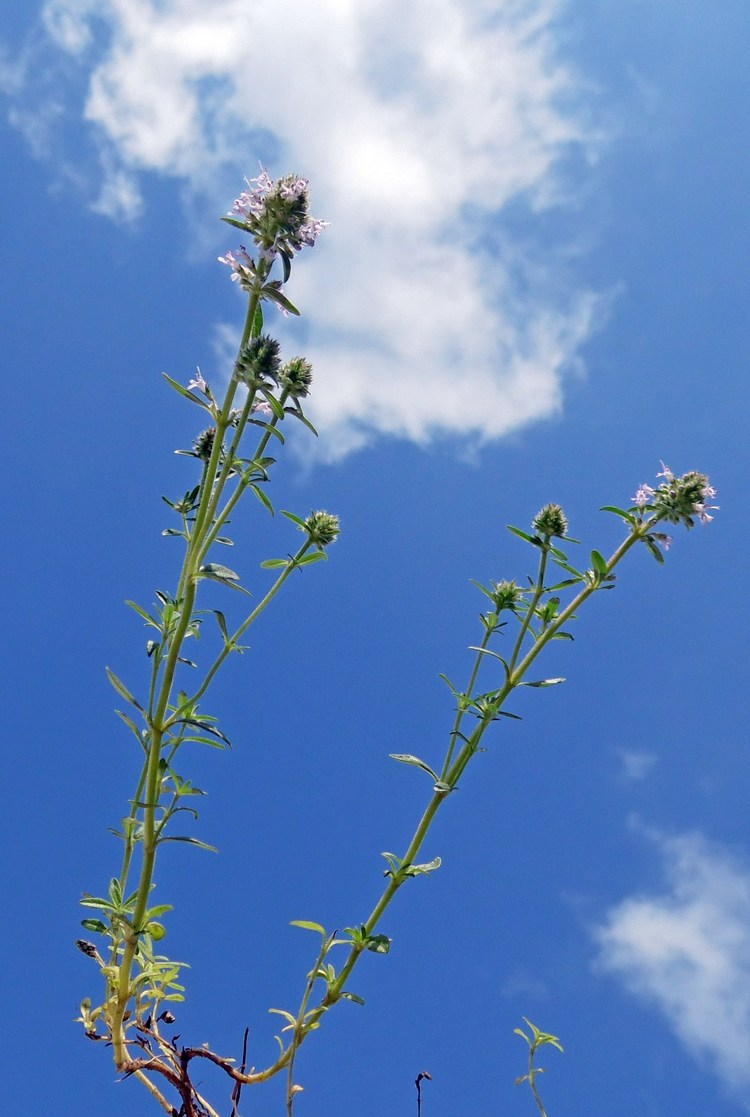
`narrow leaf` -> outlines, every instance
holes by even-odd
[[[199,568],[199,575],[205,578],[210,578],[222,581],[239,581],[239,576],[236,572],[221,564],[213,563],[206,563]]]
[[[181,842],[193,845],[211,852],[218,852],[217,846],[216,847],[192,837],[184,836],[169,836],[159,839],[163,842]]]
[[[365,1004],[365,1000],[360,996],[356,994],[346,991],[341,991],[340,996],[344,999],[346,999],[362,1006]]]
[[[389,757],[399,762],[420,768],[432,777],[436,782],[438,779],[437,773],[427,764],[419,758],[410,754],[389,754]]]
[[[108,667],[104,667],[111,684],[120,696],[140,711],[143,712],[143,708],[134,697],[118,677]]]
[[[247,486],[256,496],[259,500],[267,509],[271,515],[275,514],[273,506],[267,494],[257,484],[252,483]]]
[[[191,401],[208,410],[206,403],[191,391],[165,373],[161,373],[170,386],[180,394]]]
[[[307,929],[319,933],[324,939],[327,933],[324,927],[317,923],[312,921],[298,920],[294,920],[290,922],[290,926],[300,927],[298,928]]]
[[[527,682],[522,682],[517,685],[535,688],[541,688],[548,687],[560,684],[566,681],[565,678],[557,677],[559,678],[553,678]]]
[[[541,541],[537,536],[533,536],[511,525],[507,525],[507,529],[512,533],[535,546],[540,546]]]

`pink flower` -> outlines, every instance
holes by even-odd
[[[632,499],[633,504],[641,508],[648,504],[655,491],[652,487],[645,483],[639,487]]]
[[[187,387],[189,390],[196,389],[204,393],[206,392],[207,384],[201,373],[200,368],[197,368],[195,377],[189,381]]]

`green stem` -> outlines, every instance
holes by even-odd
[[[587,585],[539,636],[530,650],[509,675],[493,703],[494,711],[499,711],[506,698],[523,679],[526,672],[543,648],[580,607],[601,585],[601,580],[595,580]],[[308,1025],[316,1023],[328,1008],[339,1000],[352,971],[366,947],[364,943],[352,945],[346,960],[336,979],[328,988],[317,1010],[311,1014]],[[443,770],[445,781],[453,790],[472,757],[477,752],[484,733],[494,719],[490,713],[479,722],[473,734],[465,742],[452,766],[445,764]],[[449,789],[434,792],[419,822],[403,859],[402,865],[413,864],[441,805],[450,793]],[[392,876],[364,925],[366,937],[372,935],[395,895],[408,877]],[[632,547],[651,531],[661,517],[655,516],[633,530],[613,554],[607,564],[607,574],[614,569]],[[287,1066],[292,1056],[292,1043],[275,1063],[261,1071],[249,1074],[241,1079],[249,1084],[266,1081]],[[544,584],[545,558],[543,554],[536,589],[526,617],[522,623],[523,636],[527,632],[533,610],[541,596],[536,590]],[[475,663],[466,697],[471,699],[479,668]],[[517,641],[514,656],[519,654],[521,644]],[[451,745],[456,738],[456,728],[454,724]],[[302,1035],[296,1047],[304,1040]]]
[[[193,532],[187,544],[176,597],[180,602],[180,617],[175,631],[170,640],[157,700],[153,706],[153,693],[156,688],[152,681],[152,696],[148,718],[150,733],[148,755],[139,783],[140,795],[145,790],[142,831],[142,862],[131,931],[126,937],[114,989],[115,1005],[111,1022],[111,1030],[115,1062],[118,1067],[124,1066],[128,1059],[124,1028],[124,1021],[131,995],[132,970],[143,921],[152,887],[158,840],[156,813],[159,801],[160,762],[165,718],[172,692],[178,660],[188,627],[192,619],[196,595],[196,580],[204,534],[211,523],[211,510],[216,500],[220,499],[222,483],[216,480],[220,462],[223,435],[228,426],[232,403],[237,389],[237,381],[232,377],[218,420],[210,459],[205,468]],[[260,293],[255,290],[250,298],[240,349],[247,343],[253,329]],[[126,850],[126,866],[129,870],[132,853]]]
[[[456,716],[449,740],[449,745],[441,773],[441,780],[447,782],[447,775],[452,759],[455,746],[463,719],[468,709],[467,705],[459,701]],[[493,631],[490,627],[486,626],[485,633],[475,660],[466,691],[467,700],[472,694],[484,656],[484,651],[487,647]]]
[[[261,614],[276,595],[291,574],[293,570],[298,568],[299,561],[312,545],[309,538],[290,560],[279,577],[257,606],[231,636],[207,673],[199,688],[194,692],[189,701],[193,703],[199,700],[207,690],[217,671],[247,630]],[[165,730],[173,724],[174,717],[165,724]]]

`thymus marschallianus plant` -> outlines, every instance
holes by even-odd
[[[456,708],[442,760],[392,753],[395,761],[424,771],[429,789],[412,836],[399,853],[385,852],[384,886],[369,916],[333,934],[317,923],[296,919],[293,925],[314,933],[320,942],[296,1011],[270,1009],[283,1019],[278,1059],[264,1067],[247,1069],[247,1032],[240,1062],[217,1055],[208,1046],[184,1047],[166,1033],[174,1021],[173,1006],[184,999],[181,964],[160,953],[169,905],[153,895],[157,858],[167,842],[180,841],[211,849],[197,838],[173,832],[176,820],[197,815],[193,803],[203,793],[182,773],[181,748],[189,742],[224,748],[230,740],[202,703],[216,674],[294,572],[322,560],[340,532],[337,516],[317,510],[304,517],[282,512],[303,536],[295,554],[260,564],[276,576],[257,605],[231,625],[223,611],[199,608],[199,591],[206,580],[248,596],[237,572],[214,559],[218,548],[232,541],[223,533],[240,499],[251,493],[262,513],[274,511],[268,492],[275,460],[268,450],[284,446],[283,423],[294,418],[314,432],[302,409],[312,383],[312,366],[300,356],[282,363],[279,342],[264,331],[264,304],[273,303],[286,315],[299,314],[284,292],[296,253],[313,244],[326,223],[310,217],[307,181],[292,174],[275,181],[263,170],[240,196],[224,220],[242,231],[246,244],[220,258],[248,299],[246,318],[229,384],[220,401],[199,370],[186,386],[166,376],[171,387],[204,415],[205,426],[185,454],[196,460],[196,472],[182,498],[165,499],[177,520],[163,532],[182,540],[182,564],[173,589],[156,591],[152,607],[128,602],[147,627],[148,679],[138,695],[110,669],[107,675],[125,707],[117,713],[136,742],[142,765],[119,836],[123,860],[104,897],[85,894],[82,903],[91,912],[82,925],[97,941],[78,940],[78,948],[98,964],[103,982],[102,1000],[83,999],[79,1018],[88,1037],[111,1044],[117,1070],[140,1081],[164,1112],[192,1117],[218,1117],[218,1110],[200,1093],[192,1078],[193,1064],[213,1063],[231,1079],[231,1101],[236,1115],[241,1090],[285,1073],[288,1117],[300,1088],[293,1072],[299,1047],[338,1001],[363,1002],[347,985],[363,954],[387,954],[391,942],[380,926],[395,895],[408,880],[437,870],[441,859],[419,860],[422,847],[439,810],[449,800],[494,722],[516,716],[505,707],[517,687],[548,688],[564,681],[529,674],[549,641],[570,638],[569,628],[588,599],[614,585],[616,569],[631,549],[643,543],[660,563],[671,541],[661,529],[664,524],[708,522],[715,492],[704,475],[693,471],[678,478],[664,465],[655,486],[641,485],[628,507],[605,507],[623,523],[624,539],[609,558],[594,549],[585,570],[573,565],[562,547],[574,544],[561,506],[549,503],[534,517],[530,531],[509,529],[533,550],[537,571],[526,584],[505,580],[477,586],[486,601],[467,683],[461,688],[445,678]],[[195,664],[186,653],[189,643],[210,623],[216,635],[216,649],[205,663]],[[528,1080],[534,1090],[533,1055],[546,1033],[532,1034]]]

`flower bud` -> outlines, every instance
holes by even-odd
[[[279,375],[279,383],[282,388],[287,390],[289,395],[295,399],[307,396],[312,382],[312,365],[305,358],[295,357],[285,364],[282,368]]]
[[[532,523],[534,530],[540,535],[547,537],[563,537],[567,534],[568,526],[568,521],[560,505],[551,503],[544,506],[537,514]]]
[[[304,529],[308,534],[311,541],[321,548],[326,547],[336,540],[340,532],[340,524],[338,516],[322,511],[315,511],[310,513],[304,524]]]
[[[194,442],[193,448],[195,456],[206,462],[210,459],[213,448],[216,431],[216,427],[211,427],[206,429],[198,435]]]
[[[515,581],[510,581],[504,580],[500,582],[492,584],[492,599],[495,609],[498,613],[506,609],[513,610],[521,601],[523,597],[523,591]]]
[[[267,335],[262,335],[252,339],[242,350],[235,363],[234,374],[237,379],[251,388],[256,388],[266,383],[270,380],[278,381],[280,362],[279,352],[281,347],[277,340]]]

